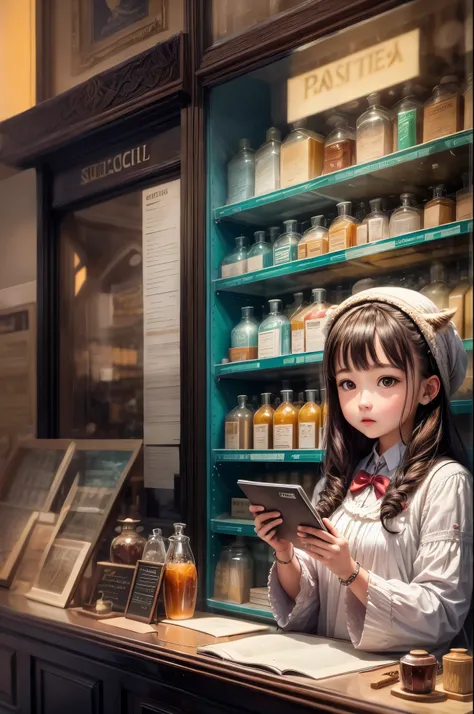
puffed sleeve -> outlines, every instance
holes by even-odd
[[[470,606],[472,586],[472,476],[459,465],[448,464],[439,470],[428,485],[420,523],[420,540],[413,568],[413,579],[408,583],[394,579],[386,580],[369,571],[368,599],[366,608],[349,590],[346,595],[349,636],[357,649],[369,651],[405,651],[415,647],[433,647],[449,643],[462,628]]]
[[[316,631],[319,614],[319,600],[317,566],[316,561],[300,549],[295,549],[295,557],[297,557],[301,567],[300,590],[295,602],[290,598],[280,584],[276,563],[272,566],[268,580],[269,598],[273,613],[279,627],[286,630],[297,631],[311,633]]]

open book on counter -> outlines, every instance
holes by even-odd
[[[198,653],[212,656],[231,661],[237,664],[266,670],[281,675],[296,675],[319,679],[356,671],[361,671],[391,664],[397,660],[393,657],[389,657],[355,650],[351,643],[346,641],[292,633],[284,634],[276,633],[249,637],[235,641],[199,647]]]

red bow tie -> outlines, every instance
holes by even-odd
[[[380,475],[371,475],[364,470],[360,470],[356,475],[349,489],[351,493],[356,494],[363,490],[366,486],[373,485],[376,497],[378,499],[384,495],[390,482],[388,477]]]

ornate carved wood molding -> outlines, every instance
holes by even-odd
[[[187,95],[184,56],[184,35],[180,33],[123,63],[96,75],[89,80],[12,118],[0,123],[0,162],[15,166],[25,166],[32,165],[45,155],[53,153],[64,146],[90,136],[103,129],[113,121],[123,121],[147,109],[154,108],[154,118],[176,112],[181,106]]]

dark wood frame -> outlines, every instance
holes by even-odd
[[[130,590],[129,596],[124,614],[125,618],[144,623],[149,624],[151,623],[155,615],[159,595],[163,584],[165,569],[165,563],[155,563],[142,560],[138,560],[135,567],[135,571]],[[157,586],[155,592],[152,606],[150,613],[147,617],[141,617],[130,613],[129,610],[132,600],[136,581],[138,577],[140,566],[143,566],[155,568],[160,568],[160,572]]]

